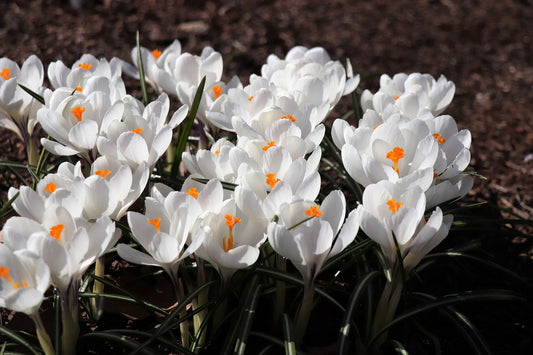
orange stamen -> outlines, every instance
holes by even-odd
[[[228,215],[225,215],[226,220],[225,224],[228,226],[229,230],[229,236],[227,239],[227,245],[226,242],[226,236],[223,237],[223,249],[226,253],[227,252],[232,249],[234,244],[233,229],[236,224],[241,222],[241,219],[230,214],[226,214]]]
[[[19,289],[21,287],[20,284],[17,283],[13,281],[9,275],[9,268],[3,267],[5,266],[0,266],[0,277],[5,279],[12,284],[12,285],[15,289]],[[23,281],[22,280],[24,288],[25,287],[27,287],[27,284]]]
[[[213,87],[213,90],[215,95],[215,99],[219,99],[218,98],[223,92],[222,88],[218,85],[217,85]]]
[[[398,100],[400,96],[396,96],[394,99],[396,102]]]
[[[393,199],[392,199],[388,201],[387,200],[387,205],[388,205],[390,210],[394,213],[396,213],[403,204],[403,202],[397,202]]]
[[[323,214],[320,210],[319,212],[319,206],[315,205],[313,206],[311,206],[307,211],[306,209],[305,214],[311,217],[315,217],[318,218]]]
[[[394,147],[393,150],[387,153],[386,158],[392,160],[394,164],[394,168],[393,168],[399,175],[398,163],[399,159],[404,158],[405,154],[404,149],[403,149],[399,147]]]
[[[267,151],[270,148],[274,146],[275,146],[275,142],[273,141],[271,141],[267,143],[268,144],[263,147],[262,148],[263,151]]]
[[[54,238],[59,242],[60,242],[61,235],[64,229],[65,228],[63,224],[57,224],[59,225],[52,226],[50,229],[50,235]]]
[[[275,176],[276,175],[272,173],[270,174],[266,174],[267,179],[265,181],[267,185],[268,185],[272,188],[274,188],[274,187],[280,180],[278,177],[276,180]]]
[[[85,112],[85,107],[75,106],[71,111],[71,113],[75,116],[79,123],[80,121],[81,123],[83,113]]]
[[[162,53],[160,50],[156,49],[155,49],[151,52],[152,54],[156,59],[156,60],[159,59],[159,58]]]
[[[296,119],[291,115],[285,115],[287,116],[282,116],[281,119],[288,119],[294,123],[295,123]]]
[[[5,68],[0,72],[0,76],[4,78],[5,80],[9,80],[10,78],[10,70],[9,68]]]
[[[192,187],[188,189],[187,194],[188,194],[193,197],[196,198],[198,197],[199,193],[195,187]]]
[[[85,70],[89,70],[92,66],[91,64],[83,63],[82,63],[77,66]]]
[[[134,129],[130,130],[130,131],[140,135],[141,131],[142,133],[142,128],[136,128],[138,129]]]
[[[438,144],[442,144],[446,142],[446,141],[441,134],[436,133],[432,135],[434,136],[438,143]]]
[[[214,154],[219,155],[220,153],[220,151],[218,150],[214,152],[216,153]]]
[[[107,177],[111,172],[111,171],[106,169],[103,169],[95,171],[95,174],[105,179],[107,178]]]
[[[80,87],[76,87],[75,91],[76,90],[78,92],[82,92],[82,88]]]
[[[57,186],[57,185],[52,182],[48,183],[44,189],[46,191],[50,193],[51,194],[56,190]]]
[[[149,219],[148,224],[149,224],[155,227],[158,233],[160,232],[160,223],[161,219],[162,218],[158,217],[154,219]]]
[[[248,101],[252,101],[254,97],[253,95],[249,97],[248,100]]]

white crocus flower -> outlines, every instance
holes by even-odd
[[[51,62],[48,67],[47,74],[51,84],[55,89],[62,88],[69,88],[70,92],[75,91],[87,94],[98,88],[102,89],[110,94],[113,102],[126,96],[126,89],[121,77],[122,71],[119,59],[115,58],[108,62],[106,58],[98,59],[90,54],[84,54],[69,68],[61,61]],[[101,80],[97,78],[106,78],[102,81],[97,84],[90,82]]]
[[[354,210],[344,221],[346,204],[344,196],[340,191],[332,191],[324,200],[320,206],[310,201],[297,201],[282,205],[279,217],[279,221],[270,223],[268,227],[268,239],[273,249],[279,254],[292,262],[302,275],[306,286],[313,283],[322,266],[327,259],[339,253],[354,240],[359,228],[359,223]]]
[[[193,195],[182,192],[174,191],[165,196],[161,195],[157,190],[153,190],[157,198],[149,197],[145,199],[145,215],[131,211],[127,214],[129,224],[133,236],[148,253],[144,253],[124,244],[119,244],[117,248],[120,256],[131,263],[160,266],[169,274],[174,286],[177,290],[179,286],[177,271],[181,261],[190,256],[201,244],[205,236],[201,230],[192,236],[192,242],[188,243],[190,237],[191,229],[203,209]]]
[[[181,56],[181,45],[179,40],[174,40],[171,45],[162,50],[157,49],[149,50],[145,47],[141,47],[141,54],[146,82],[155,88],[158,93],[160,93],[164,91],[175,96],[177,95],[176,90],[176,79],[164,68],[167,61],[173,62],[176,57]],[[134,66],[124,61],[120,60],[121,67],[124,73],[134,78],[139,79],[138,50],[136,47],[131,50],[131,58]]]
[[[249,214],[237,205],[234,199],[228,199],[221,204],[217,210],[204,213],[198,221],[196,228],[203,231],[207,234],[201,247],[196,251],[196,255],[212,264],[217,270],[222,280],[223,287],[227,286],[230,279],[234,272],[252,265],[256,262],[259,256],[259,248],[265,239],[266,223],[265,221]]]
[[[24,313],[31,316],[37,315],[45,293],[50,285],[50,272],[48,267],[41,258],[27,250],[21,250],[13,251],[6,245],[0,242],[0,307],[5,308]]]
[[[221,138],[213,144],[209,150],[205,149],[201,149],[194,155],[189,152],[183,152],[182,159],[186,169],[192,174],[208,179],[217,178],[222,181],[233,183],[236,178],[236,174],[230,163],[230,152],[235,148],[234,144],[225,138]]]
[[[406,124],[399,126],[391,122],[384,123],[374,129],[367,127],[359,127],[350,136],[350,141],[343,145],[341,152],[343,163],[349,175],[356,181],[364,186],[384,180],[395,182],[404,179],[416,179],[417,175],[433,174],[433,170],[438,170],[438,165],[442,163],[442,159],[438,159],[440,153],[438,143],[433,136],[429,134],[428,127],[420,120],[412,120]],[[425,191],[429,185],[422,187]]]
[[[3,232],[4,243],[13,250],[28,249],[39,255],[50,268],[52,284],[65,294],[79,281],[87,269],[97,258],[105,253],[117,241],[121,230],[115,230],[115,224],[107,217],[101,217],[94,223],[89,223],[85,219],[73,217],[66,208],[56,205],[47,207],[43,214],[43,219],[41,223],[24,217],[12,217],[6,222]]]
[[[442,75],[437,81],[429,74],[412,73],[408,75],[404,73],[398,73],[391,78],[385,74],[380,77],[380,88],[376,94],[372,94],[366,89],[361,96],[361,106],[364,112],[368,109],[373,109],[381,113],[399,112],[411,118],[416,118],[427,110],[436,116],[445,110],[452,100],[455,92],[455,86],[453,82],[449,81]]]
[[[267,62],[261,69],[261,74],[275,86],[279,97],[286,96],[294,98],[299,105],[306,104],[311,104],[317,107],[325,105],[327,113],[331,111],[343,95],[353,92],[359,84],[359,76],[347,78],[345,68],[337,61],[332,61],[329,55],[324,48],[316,47],[310,49],[300,46],[291,49],[283,60],[274,55],[268,57]]]
[[[26,59],[20,69],[16,62],[4,57],[0,59],[0,127],[8,129],[14,132],[25,144],[30,164],[37,164],[37,153],[36,148],[31,140],[32,133],[37,122],[36,112],[43,105],[35,99],[21,88],[19,84],[23,85],[37,94],[43,94],[44,69],[41,61],[37,56],[33,55]]]
[[[100,132],[102,121],[106,119],[106,114],[114,114],[109,97],[105,93],[98,91],[93,92],[86,96],[82,94],[73,94],[66,88],[55,90],[51,96],[47,107],[40,109],[37,113],[37,119],[43,128],[54,140],[43,138],[41,140],[42,145],[49,151],[56,155],[80,155],[89,162],[93,162],[97,158],[96,141]]]
[[[145,107],[131,100],[116,103],[113,108],[114,115],[106,115],[106,119],[102,124],[101,134],[97,139],[97,145],[99,153],[127,163],[134,169],[145,162],[152,169],[157,161],[166,151],[172,139],[172,130],[186,118],[188,107],[183,106],[175,112],[168,124],[166,122],[170,103],[167,95],[163,93],[154,101]]]

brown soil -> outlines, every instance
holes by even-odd
[[[0,0],[0,57],[6,56],[21,63],[31,54],[39,55],[46,67],[50,61],[61,60],[69,66],[84,53],[107,58],[118,57],[129,60],[131,50],[135,43],[135,32],[139,30],[143,47],[163,49],[176,38],[181,40],[183,51],[199,54],[203,46],[210,46],[222,53],[225,61],[225,79],[237,74],[245,83],[250,73],[258,73],[268,54],[273,53],[282,56],[294,45],[324,46],[333,58],[343,62],[349,57],[355,71],[363,75],[404,72],[423,72],[438,76],[442,74],[456,83],[456,95],[446,113],[451,114],[462,128],[470,128],[473,138],[471,167],[487,179],[477,179],[470,197],[494,203],[517,216],[533,220],[533,128],[531,110],[533,99],[533,0],[467,0],[463,1],[441,0],[379,0],[367,1],[333,0],[270,1],[250,0],[193,1],[177,0],[88,0],[82,9],[74,9],[64,0]],[[17,160],[24,156],[22,145],[10,132],[0,131],[0,159]],[[514,263],[531,278],[531,239],[514,238],[519,247],[512,248]],[[375,76],[360,85],[360,90],[367,88],[375,92],[380,82]],[[335,112],[340,115],[350,107],[346,97]],[[136,83],[129,81],[131,92],[137,92]]]

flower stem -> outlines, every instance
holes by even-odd
[[[391,281],[386,283],[378,304],[374,318],[371,335],[371,339],[378,335],[379,331],[388,323],[393,319],[401,297],[403,288],[403,284],[397,277],[393,277]],[[387,336],[387,332],[383,332],[375,341],[374,348],[377,349],[385,342]]]
[[[174,288],[177,301],[179,304],[185,297],[183,289],[183,283],[179,279],[177,275],[177,269],[170,274],[171,278]],[[186,321],[182,321],[179,325],[180,329],[180,334],[183,347],[188,348],[190,344],[189,337],[189,331],[188,326]],[[185,317],[187,313],[186,307],[182,309],[179,313],[180,318]]]
[[[78,311],[78,293],[79,281],[73,281],[66,293],[60,292],[62,316],[62,354],[67,355],[72,355],[76,354],[76,347],[79,334]]]
[[[273,316],[273,324],[276,325],[281,316],[284,309],[285,302],[286,296],[286,283],[280,280],[276,280],[276,289],[274,309]],[[279,255],[276,255],[276,266],[279,271],[286,272],[286,259]]]
[[[297,348],[301,346],[309,321],[312,309],[315,290],[314,282],[310,282],[305,284],[304,289],[303,300],[296,319],[296,328],[295,332]]]
[[[42,349],[46,355],[55,355],[55,350],[51,340],[38,313],[29,317],[34,321],[36,328],[36,333],[40,344]]]
[[[104,298],[97,296],[91,299],[91,306],[93,315],[95,320],[99,320],[103,314],[103,304]],[[104,277],[105,271],[105,254],[96,259],[94,275],[98,277]],[[103,293],[104,289],[104,284],[97,280],[95,280],[93,286],[93,293],[98,294]]]
[[[193,318],[195,336],[198,337],[199,330],[200,330],[207,314],[207,309],[206,309],[194,315]],[[209,289],[205,289],[199,293],[196,299],[193,300],[193,311],[200,307],[207,303]],[[206,283],[205,265],[203,259],[198,258],[197,262],[198,268],[197,281],[197,285],[202,285]],[[201,349],[205,344],[207,331],[205,326],[196,343],[196,348]]]

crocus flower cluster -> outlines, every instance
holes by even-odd
[[[353,243],[360,229],[378,243],[395,276],[401,270],[407,274],[447,235],[454,217],[444,214],[438,205],[464,196],[472,186],[472,177],[464,172],[470,161],[470,131],[458,129],[452,116],[441,115],[453,98],[454,84],[442,77],[437,80],[427,74],[381,76],[381,87],[374,95],[365,89],[360,99],[364,114],[356,127],[338,118],[331,128],[332,140],[340,151],[345,170],[364,190],[359,206],[349,206],[342,190],[331,190],[319,197],[323,184],[320,173],[325,126],[323,121],[343,96],[354,92],[360,79],[331,58],[324,48],[294,47],[283,59],[271,54],[258,74],[252,74],[245,86],[236,76],[227,83],[222,81],[223,63],[221,54],[207,46],[199,56],[183,52],[177,40],[164,50],[132,49],[133,65],[116,58],[109,61],[85,54],[69,68],[60,61],[49,64],[48,78],[54,89],[42,88],[44,67],[34,55],[21,68],[6,58],[0,59],[0,125],[14,131],[27,142],[37,121],[49,137],[40,139],[43,148],[56,156],[78,157],[77,163],[64,162],[32,187],[11,188],[8,195],[18,216],[8,219],[3,229],[0,270],[0,305],[35,316],[50,283],[60,292],[65,310],[63,351],[74,353],[72,328],[79,285],[89,267],[98,261],[122,236],[114,222],[125,216],[132,237],[140,248],[122,242],[117,245],[118,256],[132,263],[161,267],[170,277],[179,301],[184,292],[179,265],[194,257],[199,269],[207,262],[219,273],[224,289],[237,271],[256,264],[265,248],[282,261],[289,260],[304,278],[304,301],[297,315],[297,340],[301,340],[311,311],[315,280],[325,262]],[[184,152],[181,158],[189,175],[178,189],[152,181],[163,164],[156,166],[171,144],[174,129],[183,122],[204,77],[205,83],[197,112],[199,139],[198,149]],[[156,90],[158,97],[146,105],[126,93],[122,72],[139,79],[139,53],[147,82]],[[176,98],[183,104],[169,119],[170,100]],[[390,307],[378,326],[396,310],[395,301],[382,302]],[[397,286],[385,291],[387,301],[399,295]],[[25,85],[45,102],[38,102],[18,85]],[[140,209],[131,207],[141,197],[144,203]],[[232,132],[236,139],[230,140],[221,131]],[[181,335],[184,345],[188,341],[186,333]]]

